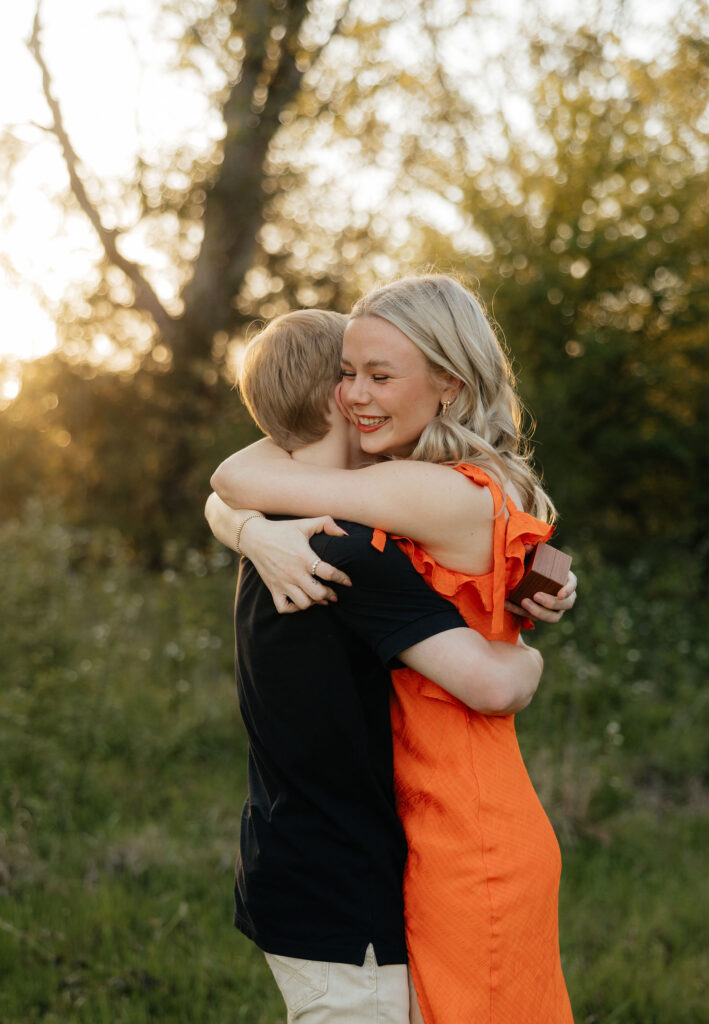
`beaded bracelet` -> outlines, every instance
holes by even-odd
[[[243,519],[237,530],[235,540],[235,549],[238,554],[243,554],[240,547],[240,538],[244,527],[248,521],[254,518],[264,518],[263,514],[258,511],[252,512]]]

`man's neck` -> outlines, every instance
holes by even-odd
[[[359,441],[359,434],[354,426],[346,421],[333,409],[331,413],[331,427],[327,434],[319,441],[292,452],[292,458],[297,461],[326,468],[357,469],[378,461],[362,452]]]
[[[325,436],[319,441],[292,452],[292,459],[311,465],[316,465],[327,468],[352,468],[351,447],[348,425],[344,422],[334,424]]]

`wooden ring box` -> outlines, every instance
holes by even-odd
[[[524,576],[512,592],[507,595],[507,600],[519,605],[524,598],[533,598],[535,593],[540,592],[556,595],[562,586],[566,583],[572,560],[571,556],[546,543],[539,543],[525,559],[525,571]]]

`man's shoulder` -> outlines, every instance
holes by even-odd
[[[337,520],[348,533],[342,537],[331,537],[320,534],[310,540],[312,548],[320,558],[347,573],[352,581],[366,583],[369,589],[383,588],[391,594],[399,588],[430,590],[409,559],[394,541],[388,541],[382,550],[372,544],[373,528],[356,523]]]
[[[375,565],[382,557],[382,553],[372,546],[373,528],[357,523],[344,520],[336,520],[337,524],[346,532],[346,536],[331,536],[321,533],[314,536],[310,539],[310,544],[314,551],[323,559],[340,568],[344,568],[348,564],[370,563]],[[387,548],[399,549],[394,545],[389,544]]]

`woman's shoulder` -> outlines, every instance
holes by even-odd
[[[459,473],[479,486],[489,486],[496,483],[492,475],[480,466],[467,462],[460,462],[462,463],[450,464],[450,468]]]
[[[451,467],[460,474],[480,487],[486,487],[492,494],[496,510],[504,504],[508,515],[515,513],[522,512],[524,502],[521,493],[515,484],[508,478],[500,479],[492,472],[472,463],[459,463]]]
[[[462,514],[473,514],[475,518],[489,518],[495,514],[487,474],[468,464],[443,464],[405,459],[395,459],[369,467],[358,472],[376,475],[380,480],[397,489],[402,498],[415,499],[420,510],[430,504],[435,510],[440,520],[444,521],[457,510]],[[470,480],[480,486],[470,487]]]
[[[495,499],[499,496],[508,495],[514,500],[519,500],[519,494],[508,479],[500,480],[493,472],[473,463],[461,462],[450,466],[455,471],[479,487],[489,489]]]

